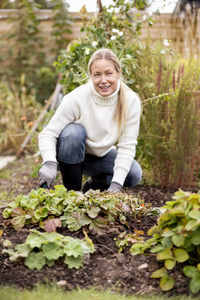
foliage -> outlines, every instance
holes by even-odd
[[[13,250],[11,242],[7,240],[4,241],[4,248],[2,252],[4,254],[8,254],[11,262],[15,261],[20,258],[25,258],[25,265],[31,270],[35,269],[39,270],[46,265],[53,266],[55,261],[59,259],[59,258],[63,258],[64,262],[70,269],[74,268],[78,269],[82,266],[83,262],[84,255],[94,252],[94,246],[91,240],[87,236],[87,240],[85,241],[79,239],[75,239],[71,237],[62,235],[54,232],[47,232],[43,233],[36,230],[31,230],[31,232],[26,239],[24,243],[16,245]]]
[[[200,66],[196,60],[181,63],[175,56],[171,57],[165,54],[156,55],[147,48],[142,57],[137,61],[141,68],[135,73],[136,83],[136,87],[142,99],[144,99],[143,106],[143,112],[141,120],[141,126],[138,149],[138,155],[144,168],[148,168],[150,170],[149,174],[152,181],[158,185],[169,186],[175,188],[197,186],[199,179],[200,153],[199,142],[200,144],[199,127],[200,112],[199,91]]]
[[[122,224],[126,224],[126,216],[134,217],[137,215],[144,215],[150,213],[150,207],[145,209],[142,205],[143,201],[135,197],[125,194],[119,194],[117,195],[104,192],[94,191],[91,190],[84,194],[80,192],[68,191],[62,186],[57,185],[54,190],[48,190],[41,188],[37,190],[33,190],[27,195],[18,195],[13,202],[10,203],[7,208],[4,209],[3,214],[3,218],[11,218],[10,222],[17,231],[26,224],[38,224],[47,231],[55,231],[57,227],[61,227],[61,220],[63,226],[68,228],[71,231],[76,231],[85,226],[89,226],[89,229],[97,233],[100,233],[106,229],[109,224],[116,222],[121,222]]]
[[[82,18],[83,26],[81,30],[85,35],[78,40],[72,41],[69,45],[67,49],[62,51],[55,65],[57,68],[58,72],[62,73],[62,82],[65,92],[69,92],[80,85],[84,83],[88,80],[87,66],[91,54],[99,48],[104,47],[112,49],[117,55],[122,63],[124,76],[125,81],[129,84],[133,83],[133,78],[131,78],[132,69],[136,67],[135,55],[133,47],[134,43],[138,43],[140,46],[139,37],[143,23],[147,22],[152,26],[153,20],[149,17],[144,21],[137,15],[135,18],[131,13],[131,9],[135,6],[142,6],[145,1],[135,1],[115,0],[113,5],[111,5],[107,8],[103,7],[101,12],[96,16],[88,20],[86,11],[84,8],[80,11]]]
[[[15,86],[14,84],[10,85],[5,81],[0,82],[0,94],[1,92],[0,105],[1,108],[0,113],[0,153],[9,148],[16,152],[26,135],[34,124],[34,121],[37,117],[41,109],[41,105],[35,99],[34,95],[27,94],[27,90],[25,86],[25,77],[22,73],[20,80],[20,89]]]
[[[70,33],[70,19],[68,16],[68,5],[62,0],[45,1],[19,0],[12,1],[12,8],[15,8],[10,17],[9,20],[11,27],[10,31],[2,37],[1,45],[2,49],[7,47],[6,53],[3,49],[0,62],[6,66],[0,73],[1,78],[5,78],[7,81],[15,83],[18,88],[21,74],[25,74],[27,79],[26,84],[28,92],[34,91],[39,102],[44,103],[46,99],[48,99],[54,88],[56,81],[56,73],[52,64],[61,49],[63,49],[69,42],[66,37],[66,33]],[[52,9],[52,29],[50,33],[50,39],[53,46],[51,50],[51,55],[45,55],[45,39],[40,27],[39,20],[37,16],[38,8],[42,8],[42,5]]]
[[[157,225],[154,225],[147,233],[153,237],[144,242],[136,243],[131,247],[130,251],[132,255],[143,254],[147,250],[156,254],[157,260],[163,262],[163,267],[153,273],[151,278],[160,278],[160,287],[163,291],[167,291],[173,288],[174,284],[174,278],[168,273],[179,263],[183,264],[183,272],[187,277],[191,278],[189,286],[191,292],[196,293],[200,290],[200,267],[199,263],[200,255],[200,194],[196,193],[186,192],[179,190],[174,195],[174,200],[167,202],[163,208],[167,210],[158,218]]]

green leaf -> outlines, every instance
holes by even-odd
[[[78,269],[83,265],[83,257],[81,256],[76,257],[76,258],[72,256],[65,256],[64,263],[68,265],[69,269],[75,268]]]
[[[151,253],[156,253],[161,251],[165,248],[160,244],[157,245],[150,250]]]
[[[81,227],[80,223],[78,222],[77,218],[70,216],[67,218],[66,217],[65,223],[67,224],[67,228],[71,231],[78,231]],[[62,217],[61,220],[63,220]]]
[[[48,210],[46,207],[42,207],[40,208],[36,210],[35,209],[34,216],[38,221],[41,220],[42,220],[48,216]]]
[[[2,252],[2,254],[8,254],[9,256],[9,260],[11,261],[15,261],[19,258],[19,254],[15,251],[12,249],[3,249]]]
[[[50,243],[44,244],[42,248],[44,257],[45,257],[49,260],[57,260],[58,258],[63,256],[63,249],[60,247],[61,246],[53,242],[48,242]]]
[[[151,278],[158,278],[167,277],[168,275],[166,269],[163,267],[157,270],[152,273]]]
[[[196,246],[200,245],[200,235],[198,230],[196,233],[195,231],[192,235],[191,240],[192,244]]]
[[[183,246],[185,240],[184,236],[180,234],[181,235],[176,235],[172,236],[172,241],[174,245],[178,247]]]
[[[157,259],[160,260],[173,259],[173,256],[170,249],[166,249],[164,250],[159,253],[158,252]]]
[[[10,240],[6,239],[7,240],[3,240],[3,245],[4,249],[6,247],[11,247],[12,246],[12,242]]]
[[[67,256],[70,256],[77,257],[81,255],[83,255],[82,247],[81,242],[80,240],[74,239],[72,240],[71,240],[65,245],[64,246],[63,250],[66,255],[67,253]],[[83,241],[82,243],[84,243]]]
[[[160,283],[160,288],[164,291],[168,291],[172,289],[174,285],[174,283],[175,283],[173,278],[168,276],[164,277],[162,277]]]
[[[176,260],[181,263],[184,262],[189,259],[189,255],[188,254],[184,249],[179,248],[174,250],[174,255]]]
[[[196,293],[200,291],[200,276],[194,278],[192,278],[189,283],[189,288],[192,293]]]
[[[29,235],[26,240],[26,244],[32,248],[32,249],[36,247],[39,248],[40,248],[42,244],[46,241],[45,237],[41,235],[41,236],[36,233],[33,233]]]
[[[193,278],[199,275],[197,274],[200,274],[200,273],[196,267],[195,266],[191,266],[187,265],[189,266],[185,266],[183,269],[184,274],[188,277],[191,278]]]
[[[200,220],[200,211],[198,209],[194,209],[192,210],[188,213],[189,217],[190,217],[196,220]]]
[[[93,208],[87,209],[87,213],[90,218],[95,218],[99,215],[97,214],[102,210],[98,207],[91,207]]]
[[[89,226],[90,231],[91,230],[94,230],[97,234],[101,234],[104,233],[107,227],[108,220],[105,217],[105,219],[100,217],[96,217],[98,218],[92,220]]]
[[[171,260],[167,259],[166,261],[165,259],[164,265],[167,270],[171,270],[175,267],[176,263],[176,261],[175,260]]]
[[[9,218],[11,216],[12,210],[11,208],[5,208],[3,211],[3,218]]]
[[[23,257],[27,257],[29,254],[31,250],[31,248],[25,243],[21,244],[16,245],[15,249],[20,256]]]
[[[200,224],[200,222],[199,222],[195,220],[191,220],[186,224],[185,229],[188,231],[195,230],[195,228],[197,228]]]
[[[143,254],[144,252],[144,244],[140,243],[136,243],[132,245],[130,249],[130,253],[134,256],[139,254]]]
[[[26,219],[24,215],[20,216],[18,216],[14,217],[11,221],[11,223],[13,226],[15,230],[19,230],[24,227]]]
[[[42,267],[46,264],[46,260],[43,253],[42,252],[38,252],[36,253],[32,252],[25,260],[25,265],[31,270],[35,269],[39,270],[43,268]]]

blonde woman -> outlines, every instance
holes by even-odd
[[[122,73],[120,64],[116,56],[110,49],[103,48],[96,51],[91,57],[89,61],[88,68],[90,79],[87,84],[82,85],[65,95],[59,107],[48,124],[39,135],[39,147],[41,155],[43,159],[43,165],[39,172],[40,187],[46,183],[48,188],[50,188],[56,176],[58,164],[60,169],[64,186],[69,190],[81,190],[85,192],[90,189],[95,189],[106,190],[109,192],[121,192],[122,188],[134,186],[141,180],[142,172],[140,165],[134,160],[140,121],[141,105],[139,97],[129,88],[122,81]],[[82,188],[82,175],[84,174],[90,177]]]

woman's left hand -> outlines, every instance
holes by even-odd
[[[122,188],[122,185],[116,182],[112,182],[110,186],[107,190],[108,192],[113,193],[117,193],[121,192]]]

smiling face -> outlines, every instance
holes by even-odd
[[[121,73],[121,71],[117,72],[114,65],[112,61],[105,59],[96,59],[92,64],[90,69],[90,73],[93,84],[95,89],[100,95],[105,97],[110,95],[114,93],[117,88],[118,81],[120,77]]]

